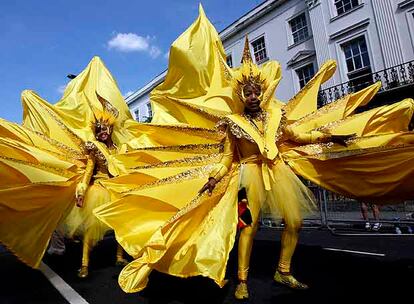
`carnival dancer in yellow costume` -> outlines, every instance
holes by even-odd
[[[84,276],[88,273],[86,268],[91,246],[109,229],[92,215],[93,208],[110,200],[110,193],[100,186],[100,181],[125,171],[121,164],[115,164],[111,159],[111,155],[135,146],[139,132],[137,128],[138,123],[134,121],[113,78],[100,59],[95,57],[83,72],[68,84],[63,97],[57,104],[51,105],[31,91],[24,91],[22,95],[23,111],[24,116],[22,125],[0,120],[0,241],[30,267],[38,267],[53,232],[60,224],[70,234],[80,233],[85,239],[83,260],[80,275]],[[124,262],[120,250],[118,250],[118,262]],[[84,208],[74,208],[76,203],[75,195],[79,198],[76,202]]]
[[[346,145],[345,141],[353,135],[332,135],[327,133],[317,132],[310,134],[296,133],[293,129],[284,129],[282,106],[270,100],[265,103],[263,97],[271,85],[276,88],[275,82],[279,82],[280,78],[268,79],[251,60],[248,41],[246,38],[242,66],[235,72],[233,83],[235,97],[245,105],[243,113],[230,115],[219,121],[217,127],[222,128],[226,135],[222,159],[210,174],[209,180],[202,188],[200,192],[208,191],[210,195],[218,182],[227,174],[233,162],[241,163],[240,174],[240,187],[247,189],[247,199],[252,218],[251,224],[243,229],[240,235],[238,253],[238,274],[239,282],[235,294],[236,298],[241,299],[248,298],[247,281],[250,257],[254,236],[257,230],[260,212],[264,204],[275,215],[280,215],[284,219],[285,225],[281,241],[281,250],[278,268],[274,277],[276,281],[296,289],[308,289],[307,285],[299,282],[291,275],[290,268],[291,260],[298,240],[299,230],[302,224],[303,210],[310,211],[315,202],[311,192],[299,179],[285,162],[278,150],[279,140],[283,137],[287,137],[291,140],[304,144],[318,143],[332,141]]]
[[[107,159],[95,143],[89,141],[85,143],[84,148],[87,153],[87,161],[85,170],[81,182],[77,184],[76,193],[76,206],[79,208],[74,208],[65,219],[63,222],[64,229],[69,236],[78,235],[82,237],[83,244],[82,261],[78,276],[84,278],[88,276],[89,256],[92,249],[98,241],[102,240],[104,236],[110,229],[108,226],[96,219],[93,213],[93,209],[111,200],[111,193],[98,182],[111,177],[107,164]],[[105,100],[99,97],[102,102],[104,108],[103,112],[98,113],[91,126],[94,131],[95,137],[98,142],[103,144],[110,154],[115,154],[118,152],[116,147],[111,138],[114,125],[118,116],[118,111],[114,108]],[[122,246],[118,245],[116,256],[116,265],[124,265],[128,262],[123,258],[123,251]]]
[[[274,98],[275,89],[281,78],[279,63],[272,61],[263,64],[260,68],[253,64],[246,48],[243,65],[233,70],[226,65],[224,51],[219,36],[200,7],[200,17],[171,46],[168,72],[165,81],[152,92],[151,98],[154,114],[153,124],[146,124],[144,136],[149,146],[115,156],[115,160],[134,172],[104,182],[119,198],[94,210],[95,214],[115,230],[117,240],[135,260],[125,267],[119,277],[120,287],[127,292],[137,292],[146,287],[152,269],[180,277],[203,276],[213,279],[219,286],[223,286],[228,257],[234,243],[238,221],[237,199],[240,186],[245,187],[253,221],[241,234],[239,246],[239,284],[236,291],[236,298],[248,298],[246,282],[251,248],[260,209],[267,206],[275,217],[283,216],[288,225],[283,234],[280,261],[274,277],[276,281],[295,288],[307,288],[290,274],[290,261],[296,245],[303,212],[312,209],[313,199],[309,191],[294,174],[299,174],[315,182],[344,195],[379,200],[403,199],[414,196],[412,184],[414,159],[414,136],[407,128],[413,113],[413,101],[408,99],[394,105],[381,107],[359,114],[354,114],[356,108],[369,102],[379,88],[379,83],[349,95],[317,110],[317,96],[321,84],[335,73],[335,62],[328,61],[305,87],[285,105]],[[154,180],[131,188],[138,178],[145,176]]]

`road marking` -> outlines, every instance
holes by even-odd
[[[362,251],[358,251],[342,249],[332,248],[322,248],[325,250],[331,251],[335,251],[351,253],[364,255],[379,256],[384,257],[385,255],[386,254],[380,253],[366,252]]]
[[[41,262],[39,269],[46,277],[49,281],[59,292],[70,304],[90,304],[80,295],[57,274],[45,264]]]

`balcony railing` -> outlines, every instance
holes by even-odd
[[[380,92],[386,91],[407,85],[414,84],[414,61],[410,61],[393,67],[372,73],[369,73],[356,77],[349,81],[320,91],[318,100],[320,105],[322,106],[351,93],[361,90],[378,81],[382,81],[382,85],[379,91]]]

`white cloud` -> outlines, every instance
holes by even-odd
[[[58,93],[63,94],[66,88],[66,85],[62,85],[58,87],[57,90]]]
[[[154,37],[146,36],[146,37],[138,35],[134,33],[117,33],[113,38],[108,41],[107,45],[109,49],[113,49],[122,52],[145,52],[151,56],[152,58],[156,58],[162,53],[161,49],[157,46],[153,44],[153,41],[157,39]]]
[[[109,41],[108,44],[109,49],[114,49],[123,52],[144,51],[149,48],[149,38],[140,36],[133,33],[119,33]]]
[[[151,47],[149,51],[150,56],[153,58],[157,58],[161,53],[161,52],[160,48],[159,48],[155,46],[151,46]]]

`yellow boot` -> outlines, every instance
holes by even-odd
[[[237,286],[234,294],[236,299],[241,300],[248,299],[249,295],[248,291],[247,284],[246,282],[240,282]]]
[[[309,288],[308,285],[305,284],[300,282],[296,279],[289,273],[283,273],[278,270],[277,269],[274,276],[274,280],[278,283],[285,285],[293,289],[304,290],[308,289]]]
[[[87,233],[84,239],[83,246],[82,258],[81,267],[78,272],[78,277],[81,278],[87,278],[89,274],[88,270],[89,262],[89,256],[91,249],[91,244],[89,240],[88,234]]]
[[[78,277],[81,278],[87,278],[88,276],[88,266],[81,266],[81,267],[78,272]]]

